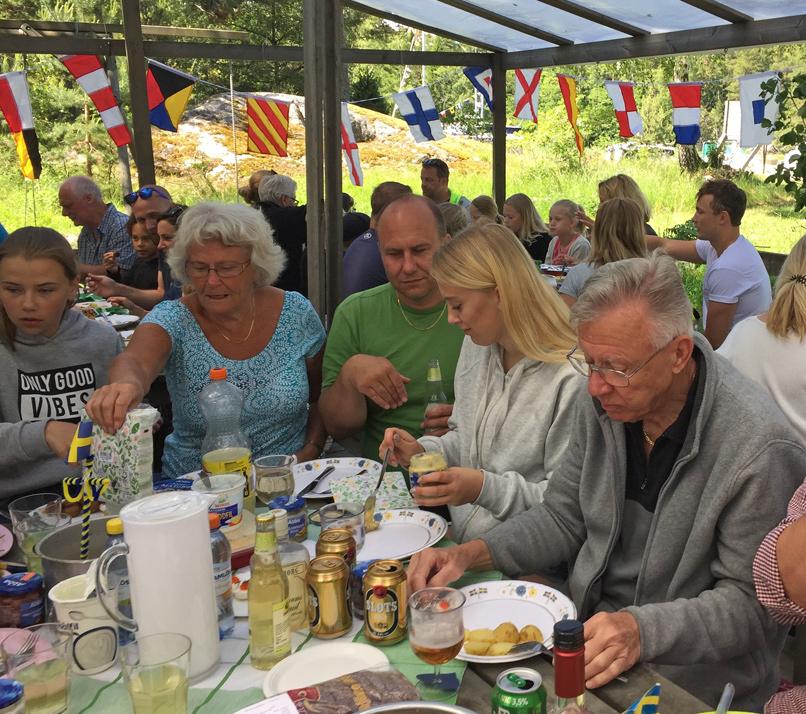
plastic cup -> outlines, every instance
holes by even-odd
[[[188,673],[191,644],[190,639],[184,635],[176,633],[162,633],[142,636],[121,647],[119,657],[123,673],[131,699],[134,714],[151,714],[156,711],[162,714],[186,714],[188,698]]]
[[[222,531],[226,532],[234,530],[241,525],[244,505],[244,491],[246,484],[246,478],[240,473],[229,473],[225,474],[218,474],[200,478],[192,483],[191,489],[197,492],[211,495],[214,499],[209,508],[209,512],[219,514]]]
[[[27,566],[29,570],[42,574],[43,570],[41,560],[35,551],[36,545],[52,531],[65,526],[69,524],[71,519],[68,515],[62,513],[62,500],[59,495],[52,493],[39,493],[18,498],[11,502],[8,507],[14,533],[18,543],[25,556]]]
[[[332,528],[350,528],[356,543],[356,553],[360,552],[365,540],[364,515],[364,505],[356,502],[330,503],[319,509],[318,513],[322,531]]]

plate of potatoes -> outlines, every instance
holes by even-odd
[[[509,654],[510,649],[518,643],[535,641],[543,643],[546,648],[552,648],[554,623],[560,620],[576,617],[576,609],[572,601],[565,595],[557,590],[541,584],[515,580],[504,580],[479,583],[461,588],[467,599],[463,611],[465,634],[465,643],[457,658],[465,661],[487,663],[505,663],[529,658],[534,655],[528,652],[513,655]]]

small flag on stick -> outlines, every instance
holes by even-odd
[[[627,709],[622,714],[658,714],[661,685],[657,682],[641,696]]]

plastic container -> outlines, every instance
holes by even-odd
[[[230,473],[211,476],[194,481],[191,490],[196,492],[213,496],[214,500],[208,512],[218,514],[222,528],[229,533],[241,525],[244,506],[244,497],[245,479],[241,473]]]
[[[0,679],[0,714],[24,714],[25,710],[24,693],[24,686],[19,682],[12,679]]]
[[[44,611],[43,582],[42,576],[31,572],[24,572],[5,576],[0,579],[0,627],[14,627],[23,628],[43,622]]]
[[[232,590],[231,547],[229,542],[220,530],[220,516],[211,512],[208,516],[209,521],[217,612],[219,635],[220,640],[230,636],[234,630],[235,623],[232,600]]]
[[[112,580],[111,584],[116,588],[119,611],[128,617],[132,617],[132,612],[129,583],[128,569],[124,558],[117,558],[109,569]],[[123,521],[118,517],[113,517],[106,522],[107,541],[106,548],[124,542],[123,531]],[[133,640],[133,634],[121,627],[118,631],[118,641],[121,646]]]
[[[307,521],[306,504],[304,498],[293,498],[286,496],[281,496],[271,501],[268,505],[269,509],[282,509],[288,512],[288,533],[289,539],[300,543],[307,539]]]

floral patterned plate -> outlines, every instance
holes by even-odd
[[[355,475],[365,468],[376,481],[381,472],[381,464],[376,461],[364,458],[348,457],[344,458],[336,458],[320,459],[304,462],[294,465],[295,494],[301,490],[310,483],[327,467],[334,466],[334,471],[318,484],[316,488],[304,495],[310,499],[328,499],[333,497],[329,487],[330,482]]]
[[[544,645],[548,648],[553,647],[553,628],[556,621],[576,618],[576,607],[566,595],[545,585],[526,581],[512,580],[502,580],[473,584],[460,589],[467,596],[463,612],[465,630],[485,628],[493,629],[505,622],[511,622],[519,629],[527,625],[536,625],[544,635]],[[505,663],[529,658],[534,654],[527,652],[518,655],[488,656],[469,655],[462,649],[456,659],[479,663]]]
[[[364,544],[356,557],[360,561],[379,559],[391,559],[400,560],[405,559],[424,549],[435,545],[443,538],[447,531],[447,524],[444,518],[434,513],[413,508],[386,510],[375,514],[375,518],[379,523],[379,528],[366,534]]]

